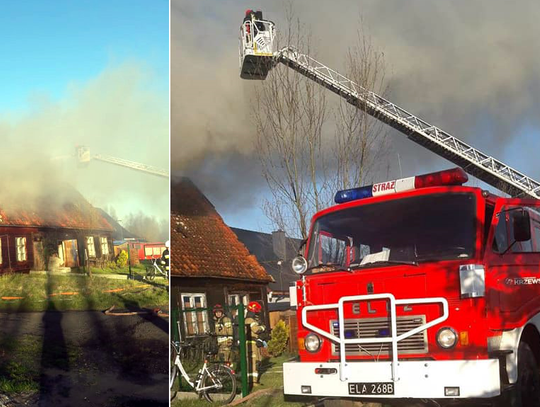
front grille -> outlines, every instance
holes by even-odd
[[[362,319],[346,319],[344,327],[345,335],[346,339],[365,338],[374,338],[389,337],[391,333],[390,318],[364,318]],[[391,343],[366,343],[362,344],[345,344],[346,356],[371,356],[376,357],[389,355],[391,351]],[[398,344],[398,355],[427,353],[427,348],[426,329],[397,343]],[[424,324],[426,320],[425,316],[401,316],[397,318],[397,336],[405,333]],[[331,320],[330,324],[331,331],[335,336],[339,337],[339,326],[337,320]],[[339,344],[332,343],[332,350],[333,355],[339,355]]]

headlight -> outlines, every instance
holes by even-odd
[[[440,347],[447,349],[451,348],[455,346],[457,342],[457,334],[453,329],[448,327],[444,327],[439,330],[436,336],[437,341]]]
[[[292,267],[293,271],[297,274],[302,274],[306,271],[308,266],[307,263],[306,259],[302,256],[298,256],[293,259],[292,263]]]
[[[304,346],[307,351],[312,352],[316,352],[320,349],[321,343],[321,339],[316,335],[312,333],[310,333],[305,337],[304,342]]]

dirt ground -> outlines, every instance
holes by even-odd
[[[155,316],[108,316],[98,311],[69,311],[65,312],[47,311],[48,312],[0,313],[0,343],[5,344],[0,351],[2,365],[0,375],[6,377],[13,366],[20,368],[22,376],[30,382],[29,390],[7,393],[0,395],[0,406],[15,406],[19,405],[60,407],[69,406],[168,406],[168,319]]]

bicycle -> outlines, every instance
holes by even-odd
[[[170,364],[170,380],[169,385],[171,402],[176,397],[177,391],[174,387],[179,372],[191,388],[196,392],[199,397],[204,397],[208,402],[220,405],[225,405],[230,403],[235,398],[237,385],[234,371],[227,365],[220,362],[209,364],[208,358],[217,353],[213,351],[206,352],[206,357],[203,365],[192,380],[184,368],[180,357],[182,350],[193,346],[186,343],[182,343],[178,341],[171,341]]]
[[[168,274],[166,270],[162,270],[159,266],[157,260],[158,259],[151,259],[151,264],[146,267],[146,279],[149,280],[154,280],[157,274],[158,275],[163,275],[167,280],[168,278]]]

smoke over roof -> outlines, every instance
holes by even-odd
[[[497,0],[486,2],[454,1],[450,2],[349,0],[325,1],[300,0],[292,2],[296,14],[311,32],[318,60],[342,72],[347,47],[353,46],[361,20],[376,46],[385,53],[390,99],[420,117],[536,179],[540,178],[540,163],[537,159],[540,91],[540,27],[536,21],[540,11],[540,3],[522,1],[512,2]],[[219,212],[237,208],[238,204],[255,204],[255,192],[264,184],[253,152],[255,131],[250,121],[250,94],[258,84],[240,80],[238,69],[238,31],[245,9],[254,7],[248,1],[223,1],[181,2],[173,1],[171,10],[172,118],[172,168],[176,173],[189,176],[215,204]],[[404,176],[445,168],[452,165],[393,131],[390,138],[396,156],[391,156],[393,176],[400,176],[396,161],[399,154]],[[257,5],[264,13],[264,17],[276,21],[277,29],[284,26],[286,3],[265,1]]]
[[[168,166],[168,105],[166,93],[156,87],[152,72],[146,66],[134,61],[109,67],[95,77],[84,83],[71,83],[62,98],[54,101],[43,95],[31,95],[31,108],[25,112],[11,112],[0,116],[0,135],[2,154],[0,162],[0,207],[10,206],[15,207],[20,203],[36,202],[42,204],[41,197],[46,196],[60,205],[65,203],[62,184],[67,183],[78,190],[92,205],[99,207],[113,206],[121,217],[142,210],[149,215],[166,219],[168,212],[168,183],[165,178],[161,179],[129,169],[114,166],[108,163],[92,162],[85,168],[79,168],[75,155],[75,145],[87,145],[93,154],[104,154],[165,168]]]

